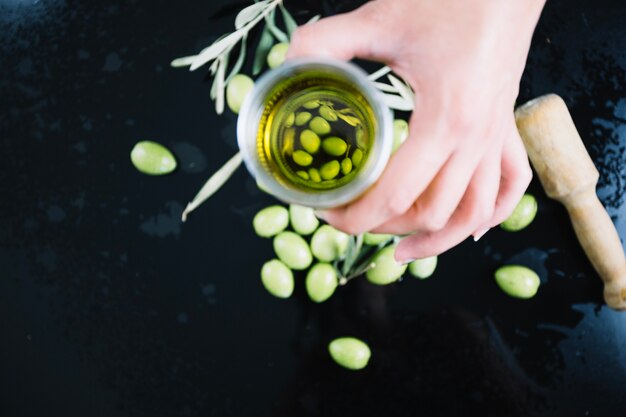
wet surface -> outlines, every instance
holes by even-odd
[[[90,2],[0,0],[0,152],[3,157],[0,185],[0,416],[241,416],[430,415],[491,415],[616,416],[626,407],[626,316],[603,307],[599,280],[579,249],[563,208],[546,198],[537,182],[530,185],[540,204],[536,221],[516,236],[494,229],[477,243],[467,242],[443,255],[433,278],[423,281],[410,279],[382,289],[358,280],[340,289],[327,304],[312,305],[299,281],[294,298],[284,301],[269,297],[260,284],[259,268],[271,255],[270,243],[254,236],[250,223],[255,211],[271,202],[241,169],[218,195],[182,225],[177,220],[184,206],[210,174],[235,152],[235,115],[216,116],[208,98],[210,86],[202,74],[169,68],[169,60],[199,50],[229,27],[239,2],[199,2],[185,6],[163,1],[95,4]],[[598,192],[625,241],[626,228],[626,7],[619,1],[554,1],[549,2],[538,28],[521,89],[520,102],[549,91],[563,95],[600,173]],[[171,176],[150,178],[135,171],[128,157],[133,144],[146,138],[168,145],[179,158],[180,168]],[[543,283],[536,298],[525,302],[506,297],[493,282],[492,272],[505,262],[519,262],[537,270]],[[334,366],[325,351],[328,340],[348,333],[367,340],[374,353],[369,367],[356,374]],[[303,20],[321,11],[348,10],[355,2],[310,1],[290,8]]]

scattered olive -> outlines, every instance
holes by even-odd
[[[327,138],[322,141],[322,147],[325,152],[330,155],[335,156],[340,156],[345,154],[347,149],[347,143],[342,139],[338,137],[332,136]]]
[[[226,89],[226,103],[233,113],[239,113],[241,107],[246,97],[254,87],[254,81],[246,75],[242,74],[236,74],[229,82]]]
[[[394,255],[396,245],[391,245],[382,249],[374,255],[372,262],[373,266],[366,273],[367,279],[372,283],[378,285],[387,285],[399,279],[407,269],[407,265],[401,265],[396,262]]]
[[[314,256],[319,260],[323,262],[332,262],[345,256],[348,247],[349,239],[348,235],[328,225],[323,225],[316,230],[311,239],[311,250]]]
[[[337,277],[337,273],[334,267],[327,263],[317,263],[308,271],[305,284],[307,293],[313,302],[320,303],[331,297],[338,285]]]
[[[375,246],[381,244],[390,240],[395,235],[389,234],[381,234],[365,233],[363,237],[363,242],[368,245]]]
[[[432,256],[425,258],[416,260],[410,263],[408,267],[409,273],[415,277],[421,279],[425,279],[431,276],[434,272],[436,268],[438,259],[437,256]]]
[[[323,164],[320,168],[320,174],[322,179],[326,180],[330,180],[334,178],[339,174],[340,170],[340,164],[337,160],[333,160]]]
[[[532,270],[524,266],[518,265],[508,265],[499,268],[495,273],[495,279],[498,285],[504,292],[512,297],[523,299],[528,299],[533,297],[537,292],[540,282],[539,276]]]
[[[270,68],[275,68],[281,65],[285,60],[286,55],[289,47],[289,43],[282,42],[274,45],[270,50],[267,56],[267,63]]]
[[[308,166],[312,163],[313,159],[313,158],[310,154],[306,152],[301,150],[298,150],[293,152],[293,159],[295,163],[303,167]]]
[[[130,155],[131,161],[137,170],[148,175],[162,175],[170,173],[176,169],[177,163],[173,154],[165,147],[158,143],[150,141],[142,141],[135,144]]]
[[[308,153],[313,154],[317,153],[319,149],[321,141],[319,137],[316,133],[308,129],[306,129],[301,132],[300,137],[300,142],[302,146]]]
[[[271,237],[280,233],[286,229],[289,223],[289,213],[285,207],[277,205],[272,205],[261,210],[253,217],[253,227],[258,236],[265,237]]]
[[[409,127],[408,123],[404,120],[400,119],[395,119],[393,123],[394,131],[394,139],[392,148],[392,152],[395,152],[406,139],[409,133]]]
[[[312,260],[311,252],[305,240],[299,235],[293,232],[287,231],[283,231],[274,237],[273,244],[274,250],[279,259],[290,268],[296,270],[304,270],[311,264]]]
[[[308,207],[293,204],[289,206],[289,216],[291,224],[295,232],[301,235],[308,235],[314,232],[319,225],[319,221],[315,215],[313,209]]]
[[[294,286],[294,280],[292,271],[282,262],[277,259],[273,259],[264,264],[261,270],[261,277],[263,285],[269,293],[279,298],[289,298],[293,292]]]
[[[500,226],[504,230],[512,232],[521,230],[528,226],[534,219],[537,212],[538,206],[536,198],[530,194],[524,194],[512,213]]]
[[[336,363],[345,368],[352,370],[359,370],[365,368],[367,365],[371,356],[371,351],[368,345],[359,339],[351,337],[342,337],[331,341],[328,347],[330,355]]]
[[[325,135],[331,132],[331,127],[328,121],[321,117],[317,116],[310,121],[309,126],[310,129],[319,135]]]

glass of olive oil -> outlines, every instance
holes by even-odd
[[[391,153],[393,138],[392,115],[377,91],[362,70],[350,63],[325,58],[321,59],[304,59],[289,61],[261,77],[243,105],[238,120],[238,143],[247,167],[262,187],[283,201],[318,208],[337,207],[352,201],[368,189],[380,176]]]

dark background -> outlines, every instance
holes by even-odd
[[[180,211],[211,173],[235,153],[235,115],[215,116],[204,71],[192,73],[167,65],[172,58],[195,53],[230,28],[240,2],[139,0],[120,2],[45,0],[0,0],[0,416],[336,416],[479,415],[617,416],[626,410],[626,316],[602,305],[601,286],[576,241],[563,208],[547,199],[535,180],[530,188],[540,201],[538,218],[527,230],[513,235],[494,229],[478,243],[467,242],[441,256],[439,268],[430,280],[409,279],[382,289],[359,280],[339,289],[329,302],[316,306],[307,300],[300,276],[294,298],[285,301],[271,297],[260,285],[259,266],[272,255],[271,242],[255,237],[250,222],[255,211],[271,202],[242,168],[218,195],[180,225]],[[626,4],[622,1],[549,1],[536,32],[519,101],[552,91],[563,95],[601,175],[598,192],[617,225],[621,238],[626,239]],[[155,178],[137,173],[128,159],[133,144],[144,138],[164,143],[176,153],[181,167],[172,175]],[[538,270],[543,283],[536,298],[522,302],[504,295],[494,283],[492,272],[504,262],[520,262]],[[325,353],[328,341],[346,333],[368,340],[374,357],[364,372],[350,372],[336,366]],[[287,2],[300,22],[319,12],[329,14],[354,8],[356,2]]]

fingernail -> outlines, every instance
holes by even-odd
[[[314,214],[317,218],[322,220],[326,220],[327,215],[328,211],[326,210],[316,210],[315,209]]]
[[[490,229],[491,228],[484,228],[477,231],[473,234],[473,238],[474,242],[476,242],[486,234]]]
[[[417,259],[415,258],[412,258],[404,260],[400,261],[397,261],[397,263],[401,266],[403,266],[415,261]]]

